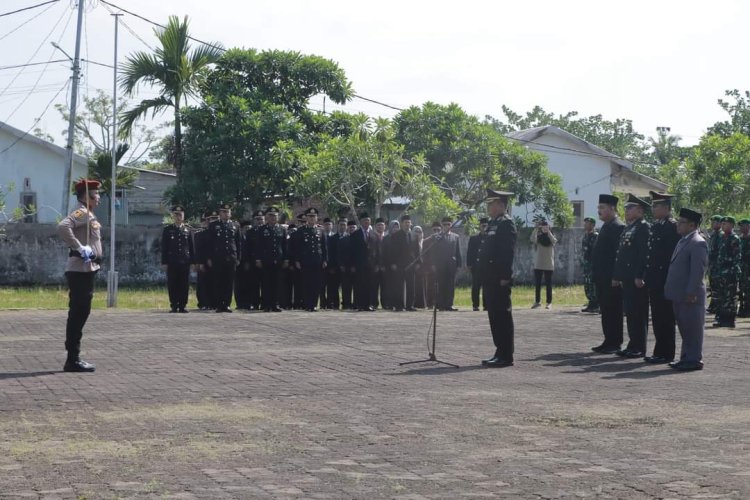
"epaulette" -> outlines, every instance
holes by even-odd
[[[73,212],[72,216],[75,220],[76,219],[80,218],[87,213],[86,212],[84,209],[77,209],[77,210]]]

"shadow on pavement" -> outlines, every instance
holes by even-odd
[[[603,376],[602,379],[647,379],[670,375],[675,375],[686,372],[680,372],[671,368],[667,367],[658,371],[638,372],[624,372],[618,373],[608,376]]]
[[[416,375],[439,375],[464,372],[476,370],[488,370],[490,369],[477,364],[464,366],[457,368],[444,365],[436,365],[420,368],[413,369],[405,368],[405,371],[397,373],[392,373],[386,374],[393,376]]]
[[[21,378],[36,377],[56,374],[59,373],[63,373],[62,369],[57,371],[51,371],[29,372],[5,373],[0,373],[0,380],[9,379]]]

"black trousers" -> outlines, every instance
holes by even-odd
[[[339,270],[340,274],[341,288],[341,301],[342,309],[347,310],[352,308],[354,303],[353,300],[353,289],[355,276],[349,267],[348,269],[343,270]]]
[[[625,283],[622,287],[624,314],[625,312],[629,341],[627,345],[627,349],[633,351],[646,352],[646,347],[648,324],[648,310],[649,302],[648,289],[644,287],[638,288],[633,284]]]
[[[551,305],[552,301],[552,277],[553,271],[547,270],[534,269],[535,283],[535,302],[540,304],[541,298],[541,289],[542,277],[544,277],[545,286],[546,290],[546,303]]]
[[[371,273],[369,268],[365,267],[366,268],[357,268],[354,274],[354,302],[357,309],[363,310],[371,307],[370,300],[370,285]]]
[[[197,274],[196,295],[199,309],[207,308],[211,309],[215,308],[214,289],[212,278],[213,274],[209,269],[204,268],[201,272],[200,269]]]
[[[168,264],[166,273],[167,275],[167,284],[170,306],[172,310],[181,309],[185,308],[188,300],[189,290],[190,263],[186,264]]]
[[[649,289],[649,297],[652,320],[652,324],[655,340],[653,355],[663,357],[669,360],[673,360],[675,356],[675,345],[676,331],[674,311],[672,302],[664,297],[664,292],[662,287],[657,289]]]
[[[480,308],[480,290],[481,292],[481,302],[482,306],[486,308],[487,302],[486,295],[484,291],[482,282],[483,278],[479,270],[472,266],[471,271],[472,281],[471,290],[471,294],[472,304],[473,308]]]
[[[599,299],[599,303],[604,340],[603,344],[609,347],[620,347],[623,341],[623,310],[622,289],[619,287],[612,287],[611,282],[601,283],[596,283],[596,292]]]
[[[214,288],[215,305],[216,309],[225,309],[229,308],[232,302],[233,289],[236,267],[235,261],[214,261],[211,269]]]
[[[415,283],[414,290],[414,298],[413,307],[418,308],[424,308],[427,306],[426,293],[426,281],[425,274],[420,270],[414,273],[415,277],[414,282]]]
[[[239,309],[251,309],[250,290],[250,273],[253,272],[249,269],[245,269],[245,263],[243,262],[237,267],[236,271],[234,285],[234,296],[236,307]]]
[[[282,285],[282,272],[281,263],[274,261],[262,262],[262,268],[258,270],[261,278],[261,305],[262,309],[267,311],[276,308],[280,306]]]
[[[484,286],[486,302],[491,330],[494,344],[496,348],[495,356],[508,361],[514,361],[514,326],[512,314],[511,286],[501,286],[498,284],[489,284],[485,283]]]
[[[321,284],[323,277],[323,272],[322,263],[313,263],[311,264],[303,264],[301,272],[301,284],[303,296],[303,302],[302,307],[308,310],[316,308],[320,297],[321,288]]]
[[[338,310],[341,303],[339,291],[341,284],[341,272],[339,268],[335,267],[331,267],[325,269],[325,276],[326,294],[325,292],[326,301],[325,305],[326,307]]]
[[[387,305],[387,293],[385,287],[386,278],[385,280],[386,272],[381,270],[377,271],[371,271],[370,276],[370,306],[377,309],[380,306],[386,309]]]
[[[90,314],[93,295],[95,277],[98,272],[66,272],[65,274],[69,289],[69,309],[66,327],[66,334],[65,347],[67,351],[67,358],[70,362],[77,360],[80,354],[80,350],[83,328]]]
[[[450,309],[453,305],[455,293],[455,283],[456,269],[455,265],[448,264],[443,268],[438,268],[435,274],[438,282],[438,289],[436,301],[438,309]]]

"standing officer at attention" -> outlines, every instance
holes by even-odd
[[[583,312],[599,313],[599,306],[596,293],[596,288],[593,279],[592,265],[593,263],[593,250],[599,234],[596,228],[596,220],[592,217],[585,217],[584,224],[585,233],[582,240],[582,264],[584,284],[584,291],[588,301],[586,307],[581,310]]]
[[[430,251],[429,259],[432,264],[432,270],[435,274],[437,282],[437,295],[436,300],[439,311],[457,311],[453,304],[455,295],[455,279],[457,270],[461,267],[461,255],[458,235],[452,232],[453,218],[444,216],[441,223],[442,232],[433,237],[435,241]]]
[[[472,279],[471,295],[473,310],[479,312],[480,300],[480,291],[482,288],[482,277],[480,269],[477,267],[479,251],[487,236],[487,232],[489,219],[484,217],[479,220],[480,233],[470,237],[468,243],[466,266],[470,270]],[[486,300],[482,292],[482,304],[486,311]]]
[[[739,293],[739,310],[737,316],[743,318],[750,317],[750,219],[744,218],[738,221],[740,228],[740,270]]]
[[[620,356],[630,358],[645,358],[648,325],[648,290],[645,286],[645,280],[646,260],[648,252],[648,242],[650,235],[650,226],[644,219],[644,210],[651,205],[646,202],[630,194],[625,205],[625,214],[628,224],[621,234],[613,274],[613,280],[617,281],[622,289],[623,303],[629,340],[627,347],[616,352]]]
[[[254,265],[260,272],[262,288],[261,293],[262,307],[265,312],[281,312],[280,304],[282,273],[288,266],[287,243],[287,230],[278,223],[279,209],[271,206],[265,213],[266,224],[259,229]]]
[[[488,212],[491,218],[488,226],[487,237],[479,251],[478,265],[481,269],[491,332],[496,349],[493,357],[482,361],[483,366],[494,367],[505,367],[514,365],[514,327],[512,313],[511,293],[514,255],[517,237],[516,225],[507,213],[508,199],[514,193],[487,189]]]
[[[600,308],[604,339],[602,344],[592,348],[592,351],[605,354],[613,354],[620,350],[623,339],[623,314],[622,291],[618,283],[613,280],[613,271],[621,234],[625,226],[617,216],[616,207],[619,199],[612,195],[602,193],[599,197],[598,216],[604,223],[601,228],[592,253],[592,273]]]
[[[318,210],[314,208],[308,208],[305,212],[306,224],[295,232],[292,242],[292,253],[296,269],[300,271],[301,277],[304,309],[310,312],[316,311],[321,289],[321,284],[324,270],[327,264],[327,255],[325,237],[321,229],[317,227]]]
[[[233,312],[230,308],[236,267],[239,262],[242,247],[240,229],[236,223],[231,220],[231,205],[226,203],[219,206],[219,220],[212,222],[207,229],[209,242],[209,253],[206,264],[211,270],[215,291],[216,313]]]
[[[740,238],[734,233],[735,217],[725,215],[722,219],[721,234],[718,245],[718,250],[716,264],[716,274],[714,281],[717,288],[717,294],[712,296],[716,302],[716,320],[712,326],[717,327],[725,327],[734,328],[737,310],[737,287],[740,270]]]
[[[66,328],[66,342],[67,357],[64,367],[64,372],[95,372],[95,365],[80,359],[82,330],[90,314],[96,273],[100,268],[102,249],[100,232],[101,226],[93,212],[100,202],[99,188],[101,183],[95,180],[81,179],[74,185],[78,201],[76,209],[59,223],[57,229],[58,235],[70,249],[65,274],[69,289],[69,309]]]
[[[649,363],[667,363],[673,361],[675,354],[675,321],[672,303],[664,295],[664,285],[666,281],[670,261],[675,247],[680,238],[677,232],[677,224],[671,213],[671,201],[672,195],[652,191],[651,194],[654,222],[651,226],[651,233],[648,243],[648,250],[646,267],[645,282],[648,289],[652,320],[652,324],[655,340],[653,355],[645,357],[645,361]]]
[[[170,312],[187,313],[186,306],[188,300],[189,286],[190,265],[195,263],[195,256],[193,236],[189,227],[184,222],[184,208],[180,205],[176,205],[171,209],[173,222],[164,228],[161,241],[161,264],[167,275],[167,285],[170,304]]]

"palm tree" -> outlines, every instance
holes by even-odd
[[[218,59],[225,50],[218,44],[202,44],[194,49],[190,44],[187,15],[181,22],[176,16],[170,16],[167,25],[164,29],[155,29],[154,32],[160,43],[153,53],[137,52],[129,56],[122,70],[120,81],[121,88],[130,96],[134,94],[141,83],[160,88],[160,94],[157,98],[143,100],[135,107],[123,113],[121,126],[124,134],[130,133],[135,122],[150,111],[153,116],[169,108],[174,108],[174,165],[178,180],[181,172],[182,152],[181,107],[188,97],[197,97],[197,89],[198,75]]]

